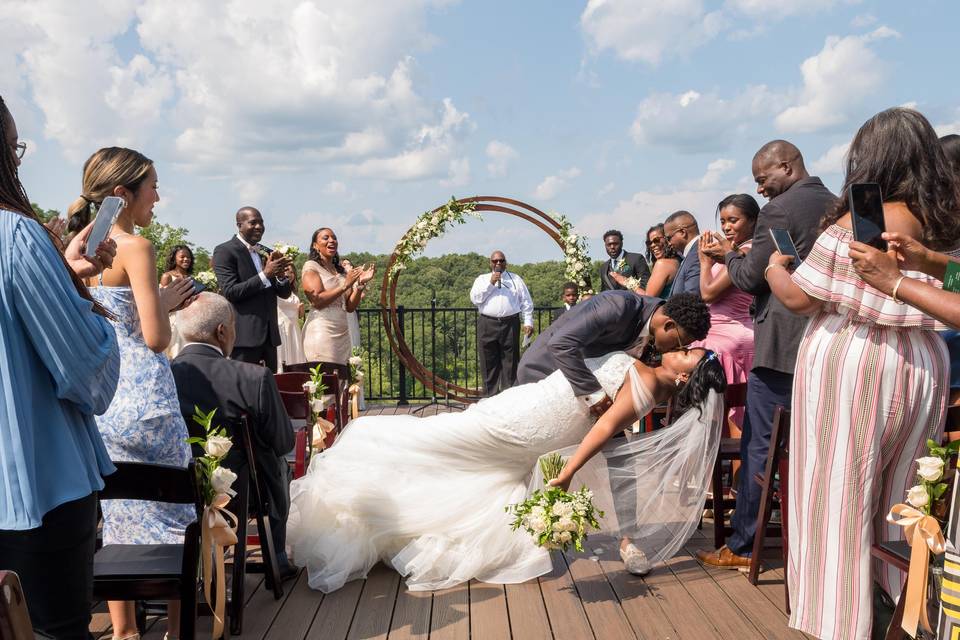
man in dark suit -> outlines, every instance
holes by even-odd
[[[575,282],[569,281],[563,284],[562,295],[562,307],[553,311],[551,319],[551,322],[555,322],[564,312],[568,311],[577,304],[577,300],[579,296],[579,287]]]
[[[619,230],[608,230],[603,237],[605,249],[610,259],[606,261],[600,269],[601,291],[610,290],[621,290],[625,288],[611,277],[611,272],[617,272],[625,278],[635,278],[640,281],[641,287],[645,288],[650,276],[650,271],[645,259],[641,254],[623,251],[623,236]]]
[[[799,344],[808,318],[789,312],[771,293],[765,278],[765,270],[775,247],[769,233],[770,228],[788,229],[793,239],[801,259],[805,258],[816,241],[821,218],[836,198],[817,177],[808,176],[800,150],[788,141],[774,140],[764,145],[753,158],[752,169],[759,193],[770,201],[760,211],[750,252],[746,254],[737,253],[727,240],[716,237],[704,252],[725,263],[733,286],[754,295],[755,354],[747,388],[746,409],[741,442],[741,463],[732,534],[725,547],[711,552],[697,552],[703,561],[712,565],[734,568],[749,566],[760,499],[760,487],[753,480],[755,474],[763,472],[770,443],[774,409],[778,404],[790,409],[794,368]]]
[[[623,349],[638,358],[645,347],[653,343],[660,352],[671,351],[705,337],[710,327],[709,311],[699,296],[688,295],[675,297],[666,302],[658,298],[640,296],[628,291],[605,291],[573,307],[547,328],[527,350],[521,359],[518,370],[518,383],[525,384],[541,380],[559,369],[570,383],[576,396],[589,407],[593,414],[599,416],[612,404],[612,399],[605,394],[599,382],[583,360]]]
[[[700,263],[698,251],[699,229],[698,224],[694,216],[688,211],[681,210],[673,213],[664,220],[664,232],[666,241],[678,256],[681,256],[681,263],[673,282],[670,296],[684,293],[692,293],[700,296]]]
[[[206,412],[216,407],[215,421],[234,421],[247,414],[251,431],[252,444],[261,492],[268,502],[268,513],[281,576],[291,576],[296,570],[288,563],[285,551],[286,523],[290,505],[289,494],[290,468],[284,456],[294,447],[294,433],[271,372],[265,367],[226,358],[224,354],[232,352],[236,333],[233,308],[227,300],[216,294],[204,292],[178,316],[178,328],[187,342],[171,365],[181,410],[189,425],[196,406]],[[240,446],[233,446],[222,464],[236,473],[246,467],[246,459]]]
[[[256,364],[262,363],[275,373],[277,366],[277,348],[281,342],[278,325],[277,298],[287,299],[292,292],[292,283],[282,275],[291,261],[279,252],[272,252],[259,244],[265,229],[263,219],[259,211],[252,207],[243,207],[236,213],[237,236],[216,247],[212,258],[221,294],[233,304],[236,312],[237,340],[230,358]]]

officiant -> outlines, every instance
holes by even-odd
[[[533,334],[533,301],[528,289],[520,276],[507,270],[507,261],[502,251],[494,251],[490,258],[490,272],[476,277],[470,292],[470,300],[478,309],[477,338],[481,371],[487,396],[491,396],[515,385],[520,355],[521,314],[522,318],[522,331],[526,337]]]

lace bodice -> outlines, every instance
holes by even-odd
[[[536,452],[561,448],[579,442],[593,423],[588,407],[575,396],[572,388],[562,372],[557,371],[540,382],[514,387],[496,396],[483,400],[467,410],[487,415],[490,430],[504,440],[524,446],[536,456]],[[623,383],[628,370],[636,360],[620,351],[597,358],[589,358],[585,362],[597,378],[607,395],[613,398]]]

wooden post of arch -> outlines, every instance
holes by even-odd
[[[406,367],[413,377],[439,397],[453,399],[459,401],[471,401],[482,397],[484,390],[458,385],[444,379],[427,369],[414,355],[407,344],[399,325],[396,303],[396,290],[401,271],[391,280],[389,274],[397,259],[395,251],[389,258],[383,277],[380,300],[382,321],[392,350],[396,353],[401,365]],[[533,224],[546,233],[564,252],[565,246],[560,234],[560,224],[550,216],[528,204],[508,198],[492,196],[477,196],[458,200],[457,203],[473,203],[476,212],[495,212],[517,217]],[[443,207],[433,209],[434,213]]]

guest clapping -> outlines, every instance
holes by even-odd
[[[304,292],[312,307],[303,330],[303,347],[307,360],[339,365],[343,376],[349,375],[348,363],[352,348],[347,314],[356,310],[367,283],[374,277],[374,266],[356,267],[347,272],[340,263],[337,237],[331,228],[319,228],[312,234],[309,260],[303,265],[302,276]]]
[[[180,413],[168,360],[162,353],[171,339],[169,312],[181,306],[194,292],[191,278],[179,279],[167,287],[157,288],[155,251],[150,240],[135,234],[135,228],[149,225],[155,204],[159,201],[157,172],[151,160],[134,150],[113,147],[98,151],[84,164],[83,198],[97,205],[107,196],[118,196],[126,202],[110,234],[117,244],[117,255],[112,267],[104,272],[91,292],[94,298],[112,311],[121,356],[120,379],[117,392],[107,411],[96,420],[112,460],[160,463],[186,467],[191,457],[186,427]],[[102,503],[104,544],[182,544],[186,526],[196,518],[192,505],[120,500],[113,500]],[[133,602],[108,602],[115,637],[134,637],[137,632]],[[168,628],[175,633],[179,627],[179,602],[171,602],[168,608]]]
[[[259,244],[266,228],[260,210],[246,205],[237,211],[235,219],[238,233],[232,238],[214,249],[213,262],[219,288],[223,296],[233,304],[236,312],[237,338],[231,358],[255,364],[262,364],[272,371],[277,371],[277,348],[281,343],[277,312],[277,298],[287,298],[292,292],[292,285],[283,275],[291,260],[278,251],[270,251]]]
[[[651,269],[651,274],[646,287],[643,291],[637,291],[638,293],[655,297],[666,298],[670,296],[672,286],[680,265],[680,261],[673,249],[667,242],[663,224],[656,224],[648,230],[646,244],[647,250],[646,257]]]
[[[160,286],[167,286],[178,280],[190,277],[193,273],[194,259],[193,253],[189,246],[181,244],[171,248],[166,260],[165,271],[160,277]],[[183,340],[177,326],[178,310],[170,313],[169,318],[171,329],[171,340],[165,352],[170,360],[176,357],[183,345]]]
[[[925,455],[927,440],[941,441],[947,391],[948,358],[943,342],[934,330],[943,326],[901,301],[895,281],[889,291],[870,288],[853,267],[850,254],[853,237],[846,197],[827,213],[824,230],[810,254],[791,277],[785,268],[790,259],[774,253],[766,272],[772,292],[790,309],[809,316],[797,360],[790,453],[789,530],[789,579],[792,604],[791,626],[817,637],[871,637],[871,590],[874,579],[896,599],[903,575],[892,567],[871,576],[871,544],[902,539],[902,529],[884,520],[892,504],[901,502],[915,479],[914,459]],[[931,125],[919,112],[897,107],[877,114],[861,127],[850,146],[844,189],[855,183],[878,182],[883,193],[885,228],[900,236],[922,237],[934,249],[954,248],[960,240],[960,199],[957,187]],[[825,616],[823,602],[842,603]],[[932,277],[917,273],[917,280],[932,282]],[[920,285],[907,283],[908,296]]]
[[[93,416],[105,411],[115,393],[120,367],[120,356],[113,328],[106,319],[107,312],[96,302],[59,252],[59,238],[39,223],[17,174],[25,145],[18,140],[18,131],[13,118],[0,97],[0,250],[7,268],[0,269],[3,348],[0,352],[0,373],[5,381],[0,397],[4,409],[0,485],[0,567],[19,574],[34,627],[56,638],[88,638],[91,615],[92,571],[97,529],[97,493],[104,485],[101,477],[114,471]],[[96,276],[97,264],[75,257],[82,277]],[[112,240],[103,257],[105,264],[112,260]]]
[[[715,240],[711,233],[701,235],[699,244],[700,276],[700,289],[702,297],[708,304],[711,316],[711,328],[706,338],[695,346],[703,346],[716,352],[730,384],[746,383],[753,363],[754,351],[753,321],[749,313],[753,298],[733,285],[725,265],[712,259],[706,250]],[[755,199],[750,194],[736,194],[724,198],[717,207],[720,224],[724,236],[738,252],[746,253],[752,245],[754,230],[760,209]],[[743,409],[730,417],[738,427],[742,424]]]

